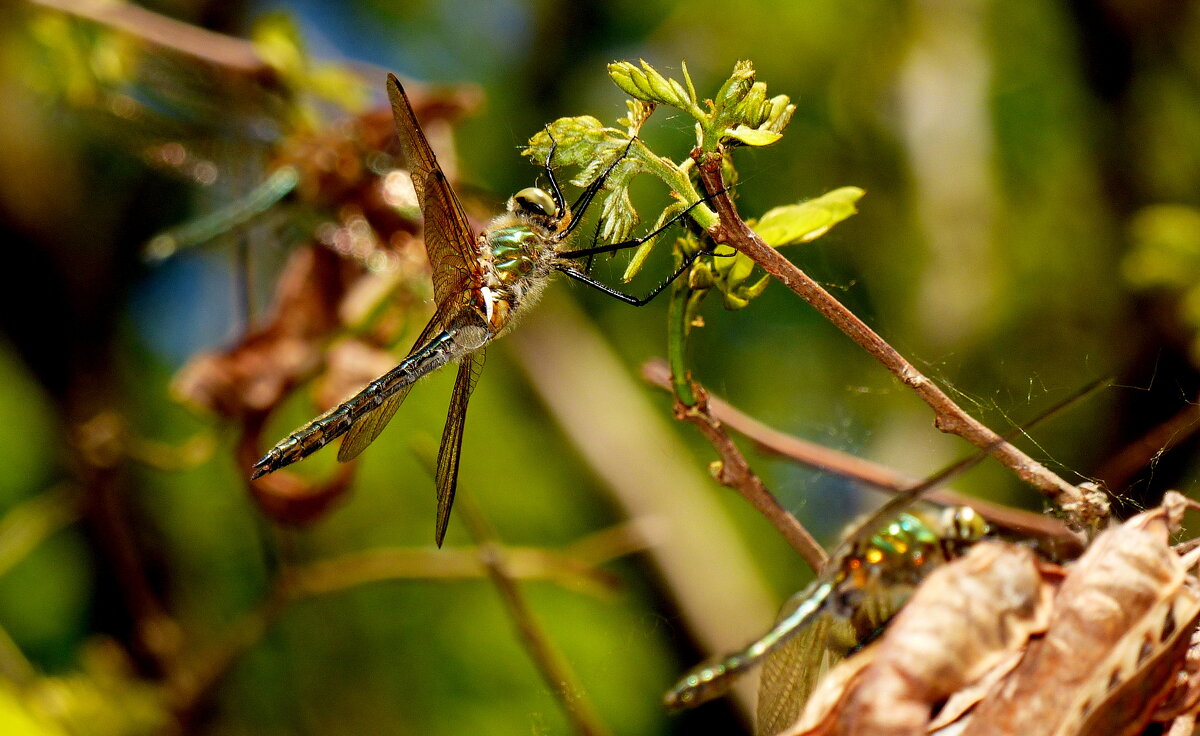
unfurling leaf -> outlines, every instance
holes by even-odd
[[[737,143],[753,146],[765,146],[776,142],[789,122],[795,109],[786,95],[781,95],[768,99],[765,83],[754,81],[755,72],[751,63],[747,61],[740,61],[735,66],[734,72],[721,88],[715,99],[711,113],[703,124],[702,137],[706,138],[701,145],[706,150],[712,150],[716,142]]]
[[[638,221],[638,217],[629,196],[628,188],[620,187],[611,192],[604,198],[601,211],[602,225],[599,237],[603,242],[610,243],[622,242],[627,239]]]
[[[741,60],[736,62],[734,70],[729,79],[723,84],[714,100],[717,110],[734,110],[752,90],[755,73],[752,63],[747,60]]]
[[[639,134],[641,128],[656,108],[656,104],[638,99],[626,99],[627,116],[618,120],[618,122],[627,126],[627,133],[631,138]]]
[[[643,60],[639,60],[640,68],[629,62],[612,62],[608,67],[610,76],[619,88],[634,98],[653,103],[663,104],[683,110],[688,111],[696,106],[696,101],[689,96],[689,90],[675,80],[666,78]]]

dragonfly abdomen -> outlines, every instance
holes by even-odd
[[[251,478],[255,479],[300,460],[325,446],[330,441],[346,433],[355,422],[379,407],[390,397],[469,350],[457,345],[454,333],[443,331],[416,349],[393,369],[373,381],[355,395],[295,431],[279,442],[253,466]]]

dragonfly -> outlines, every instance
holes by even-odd
[[[769,680],[786,680],[776,685],[781,698],[805,699],[820,672],[832,662],[848,655],[878,633],[903,605],[921,581],[942,564],[963,554],[970,545],[986,536],[990,527],[971,507],[957,506],[944,508],[935,516],[904,511],[870,534],[852,533],[831,559],[824,573],[784,605],[782,614],[771,630],[748,646],[713,663],[704,664],[687,673],[663,698],[669,710],[679,710],[701,704],[726,692],[736,676],[763,660],[774,672],[764,674],[764,690]],[[772,703],[775,708],[793,707],[798,716],[799,705]],[[792,682],[798,670],[806,683]],[[760,691],[760,717],[766,699]]]
[[[643,297],[627,294],[595,279],[576,261],[639,246],[662,233],[700,203],[692,204],[648,234],[627,241],[572,250],[566,248],[587,209],[629,147],[568,206],[551,166],[558,142],[553,141],[542,167],[549,182],[549,191],[536,187],[523,188],[509,199],[505,210],[476,235],[461,203],[441,169],[398,79],[389,73],[387,84],[398,140],[409,169],[424,220],[424,239],[432,274],[435,312],[402,362],[351,397],[285,437],[252,466],[251,480],[301,460],[344,434],[337,460],[345,462],[358,456],[381,433],[418,380],[454,361],[459,363],[437,461],[435,479],[437,502],[435,540],[439,548],[443,542],[455,493],[467,407],[484,362],[485,347],[505,333],[534,302],[556,271],[635,307],[646,304],[689,268],[700,252],[686,255],[672,274]]]
[[[881,630],[922,580],[940,564],[960,556],[969,546],[990,532],[986,521],[969,507],[948,507],[934,526],[907,510],[930,490],[971,469],[1008,441],[1044,422],[1111,382],[1101,377],[1048,408],[1023,425],[900,492],[858,523],[835,549],[817,579],[786,602],[781,617],[769,632],[743,649],[710,663],[704,663],[687,672],[664,696],[664,704],[673,711],[689,708],[727,693],[735,678],[798,638],[827,639],[826,634],[849,635],[855,640],[843,650],[847,653]],[[861,622],[873,622],[864,639]],[[804,657],[804,648],[794,650]]]

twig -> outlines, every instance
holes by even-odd
[[[201,28],[154,12],[130,3],[117,3],[98,0],[31,0],[34,4],[67,13],[105,25],[166,49],[263,81],[273,81],[277,73],[262,57],[252,42],[235,38]]]
[[[749,501],[778,530],[815,573],[822,571],[829,558],[823,549],[797,519],[779,503],[749,466],[744,456],[723,428],[721,422],[710,412],[707,391],[701,386],[693,382],[692,389],[696,402],[692,407],[676,401],[675,412],[677,418],[694,424],[712,445],[721,459],[712,475],[720,483],[736,491]]]
[[[482,549],[474,547],[446,549],[389,549],[369,550],[284,569],[263,601],[225,631],[221,642],[195,658],[190,666],[177,668],[169,677],[174,711],[185,721],[208,701],[209,695],[239,658],[262,639],[268,629],[296,602],[348,591],[373,582],[408,579],[478,579],[488,574]],[[506,567],[509,578],[549,580],[569,588],[604,596],[619,584],[615,577],[592,566],[647,548],[648,539],[638,519],[610,527],[583,538],[558,551],[523,548],[505,549],[502,553],[511,564]]]
[[[599,718],[570,666],[546,635],[534,617],[524,596],[509,570],[505,553],[482,513],[469,496],[464,497],[460,489],[459,500],[460,517],[478,546],[480,559],[486,567],[489,576],[498,591],[520,639],[543,678],[562,706],[565,713],[577,732],[586,736],[600,736],[608,733]]]
[[[0,520],[0,576],[7,574],[13,567],[55,532],[77,521],[82,513],[82,493],[72,485],[62,484],[20,503],[9,510]]]
[[[1157,462],[1158,458],[1200,430],[1200,404],[1189,402],[1170,418],[1127,446],[1103,464],[1096,474],[1109,489],[1123,489],[1127,487],[1131,479],[1145,467]]]
[[[853,480],[880,490],[897,493],[912,487],[918,480],[877,463],[829,448],[776,430],[747,415],[717,396],[708,394],[708,409],[714,417],[754,442],[761,450],[821,471]],[[943,505],[970,506],[992,523],[1016,533],[1053,540],[1056,544],[1078,546],[1078,538],[1058,520],[1047,516],[964,495],[944,488],[929,491],[928,498]],[[669,367],[665,361],[656,358],[642,365],[642,375],[651,384],[668,391],[672,389]]]
[[[37,677],[37,672],[16,643],[12,639],[6,629],[0,626],[0,679],[19,690],[33,683]]]
[[[481,553],[474,546],[439,550],[431,548],[370,550],[310,564],[289,571],[289,584],[292,598],[304,598],[330,594],[369,583],[405,579],[427,579],[450,580],[479,578],[488,573],[480,561]],[[623,544],[612,547],[613,555],[584,560],[575,556],[568,550],[563,553],[533,548],[511,548],[504,551],[512,577],[533,580],[547,580],[566,587],[602,596],[619,587],[619,580],[613,575],[595,567],[613,557],[645,549],[645,545],[626,537]],[[616,533],[625,536],[623,529],[606,529],[598,534]],[[587,544],[587,540],[581,540],[575,544]]]
[[[145,672],[160,676],[169,676],[176,671],[182,633],[176,621],[171,617],[150,580],[129,512],[128,472],[120,417],[114,411],[102,410],[92,413],[88,419],[73,421],[72,447],[81,496],[81,516],[91,529],[111,571],[125,611],[131,620],[131,655]],[[69,421],[81,415],[99,400],[98,395],[84,397],[68,405],[64,411]]]
[[[935,428],[943,432],[954,434],[989,452],[1019,477],[1042,492],[1067,513],[1074,523],[1082,527],[1107,514],[1107,501],[1100,494],[1084,492],[1067,482],[962,410],[955,402],[868,326],[806,274],[763,241],[738,215],[728,193],[721,171],[721,154],[702,154],[698,149],[692,155],[697,158],[702,182],[718,213],[720,224],[710,229],[709,234],[716,242],[727,244],[746,254],[768,273],[802,298],[887,368],[935,411]]]

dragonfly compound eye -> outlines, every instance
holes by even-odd
[[[534,187],[529,187],[516,193],[513,198],[516,209],[526,213],[554,217],[558,215],[558,207],[551,195],[542,189]]]
[[[950,538],[961,541],[973,541],[981,539],[988,534],[990,530],[986,520],[973,509],[965,506],[949,507],[943,510],[941,522]]]

